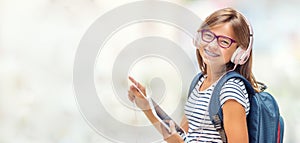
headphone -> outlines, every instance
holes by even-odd
[[[243,15],[239,12],[240,14],[243,18],[248,26],[249,31],[250,33],[249,38],[249,42],[248,46],[246,50],[242,49],[243,48],[239,46],[233,54],[231,58],[231,62],[235,64],[236,66],[238,65],[242,65],[246,63],[246,62],[249,58],[251,53],[253,41],[253,32],[252,27],[244,15]]]

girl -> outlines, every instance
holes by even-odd
[[[187,132],[186,136],[178,134],[175,129],[173,122],[170,122],[171,131],[169,132],[164,128],[158,125],[157,122],[158,122],[149,109],[149,103],[132,85],[128,92],[128,96],[131,101],[136,103],[138,107],[142,109],[148,118],[162,134],[168,143],[191,142],[214,142],[218,143],[222,142],[220,135],[216,130],[209,117],[208,109],[209,105],[210,97],[217,82],[226,72],[233,70],[244,76],[252,85],[258,91],[258,85],[252,73],[252,30],[250,25],[242,14],[231,8],[225,8],[216,11],[206,18],[200,27],[194,39],[194,44],[197,48],[196,53],[200,70],[204,76],[200,79],[187,100],[185,107],[185,114],[182,120],[181,127]],[[248,143],[248,134],[246,118],[249,112],[250,108],[248,96],[244,83],[239,79],[234,78],[227,81],[227,82],[222,88],[220,94],[220,103],[223,113],[223,122],[225,131],[227,138],[227,142],[232,143]],[[146,95],[145,88],[137,82],[131,77],[128,78]]]

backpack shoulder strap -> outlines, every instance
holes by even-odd
[[[223,126],[223,116],[221,107],[220,102],[220,93],[223,86],[229,79],[234,78],[240,78],[244,83],[246,87],[247,91],[249,95],[254,95],[255,92],[250,82],[237,72],[231,71],[222,76],[220,80],[219,80],[214,88],[210,101],[209,108],[209,113],[210,119],[220,134],[223,141],[224,142],[226,142],[226,137],[225,132]]]
[[[200,79],[202,75],[201,71],[200,73],[197,74],[193,79],[190,86],[188,94],[188,98],[189,98],[191,93],[195,87],[197,83]]]

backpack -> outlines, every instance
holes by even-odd
[[[227,142],[225,131],[223,127],[223,119],[222,110],[220,105],[220,101],[219,97],[222,86],[231,78],[237,78],[241,79],[244,83],[249,96],[250,105],[250,109],[249,113],[247,117],[247,123],[248,131],[249,143],[283,143],[284,127],[284,122],[282,116],[280,116],[278,105],[274,97],[270,94],[266,92],[256,92],[253,88],[248,80],[238,73],[234,71],[232,71],[225,74],[218,82],[214,88],[210,101],[209,108],[209,113],[210,119],[216,128],[218,132],[219,132],[223,142]],[[203,74],[199,73],[194,78],[190,86],[188,98]],[[263,86],[262,90],[266,89],[266,86]]]

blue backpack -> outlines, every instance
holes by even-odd
[[[241,79],[244,83],[246,87],[249,96],[250,104],[250,109],[249,113],[247,117],[247,125],[248,129],[249,143],[282,143],[283,141],[284,127],[284,123],[283,119],[280,115],[278,105],[276,101],[272,95],[266,92],[256,92],[251,85],[250,82],[237,72],[232,71],[227,73],[219,80],[213,91],[212,96],[210,100],[209,111],[209,115],[212,122],[216,128],[218,132],[219,132],[223,142],[227,142],[225,131],[223,127],[223,121],[222,123],[223,118],[222,111],[220,104],[220,92],[222,87],[229,79],[233,78],[237,78]],[[202,76],[199,72],[194,78],[190,86],[188,97],[189,97],[192,91]],[[263,90],[267,89],[266,88],[265,84],[262,89]]]

